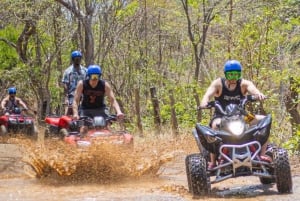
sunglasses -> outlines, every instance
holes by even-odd
[[[91,74],[90,77],[91,80],[98,80],[100,76],[99,74]]]
[[[241,72],[239,71],[227,71],[229,72],[225,72],[225,76],[227,80],[239,80],[241,77]]]

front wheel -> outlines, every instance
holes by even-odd
[[[279,193],[291,193],[292,191],[292,179],[291,172],[288,155],[287,151],[284,149],[280,148],[274,151],[274,162],[273,160],[274,165],[275,177],[276,179],[277,189]]]
[[[1,135],[6,135],[8,133],[7,129],[5,125],[1,125],[0,129]]]
[[[186,157],[185,161],[187,178],[189,190],[194,196],[202,196],[207,195],[210,193],[211,187],[210,182],[210,178],[208,175],[206,171],[206,160],[203,156],[202,154],[191,154]]]

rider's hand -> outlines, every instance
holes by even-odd
[[[124,118],[124,114],[121,112],[117,114],[117,119],[119,120],[123,120]]]
[[[258,100],[262,100],[266,99],[266,96],[264,94],[260,93],[256,94],[255,95],[256,99]]]
[[[74,120],[78,120],[79,119],[79,115],[77,114],[73,114],[73,118]]]
[[[205,108],[209,105],[208,104],[207,102],[201,102],[199,107],[197,108],[198,110],[201,109]]]

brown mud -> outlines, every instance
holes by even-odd
[[[228,180],[212,185],[212,195],[201,198],[194,198],[188,191],[184,160],[186,155],[197,152],[197,146],[191,134],[182,135],[176,138],[166,134],[154,137],[135,138],[134,148],[116,146],[109,144],[101,144],[79,149],[65,144],[60,139],[46,139],[42,141],[35,142],[21,135],[13,136],[2,140],[0,147],[0,200],[48,200],[71,201],[84,200],[89,201],[104,200],[139,200],[177,201],[186,200],[237,200],[263,201],[272,200],[300,200],[300,179],[299,175],[300,171],[299,158],[295,156],[290,157],[293,179],[293,193],[281,195],[277,192],[276,185],[261,185],[257,177],[242,177]]]

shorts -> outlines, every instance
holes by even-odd
[[[74,99],[74,95],[70,94],[68,96],[68,106],[72,106]]]

